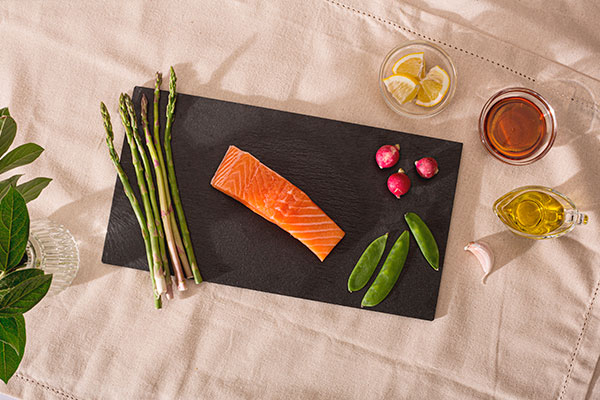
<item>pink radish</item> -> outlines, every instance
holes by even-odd
[[[395,145],[385,145],[379,148],[376,154],[376,161],[378,165],[381,169],[391,167],[397,163],[399,159],[399,151],[400,147],[398,143]]]
[[[425,157],[415,162],[416,169],[419,175],[424,178],[428,179],[433,177],[439,172],[438,165],[435,159],[431,157]]]
[[[387,185],[391,193],[399,199],[400,197],[408,192],[411,186],[411,182],[409,177],[406,174],[404,170],[400,168],[398,172],[391,175],[388,179]]]

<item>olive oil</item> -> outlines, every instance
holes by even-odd
[[[561,203],[551,196],[543,192],[532,191],[521,194],[508,203],[501,211],[501,213],[512,228],[533,235],[544,235],[554,231],[562,225],[565,213],[564,208]]]
[[[575,205],[569,198],[554,190],[543,186],[527,186],[515,189],[501,197],[495,202],[493,208],[495,213],[510,230],[519,235],[534,239],[546,239],[560,236],[572,230],[576,225],[587,224],[588,218],[586,214],[579,211]]]

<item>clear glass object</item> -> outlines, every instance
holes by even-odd
[[[494,212],[503,223],[515,234],[532,239],[546,239],[561,236],[573,230],[576,225],[587,224],[588,216],[578,210],[574,203],[566,196],[550,188],[542,186],[525,186],[514,189],[501,197],[493,205]]]
[[[481,112],[479,120],[479,128],[480,140],[488,152],[499,160],[512,165],[525,165],[530,164],[540,159],[547,154],[555,141],[557,130],[557,123],[554,110],[548,102],[538,93],[530,89],[519,87],[515,87],[502,90],[493,95],[486,103]],[[515,130],[521,133],[516,136],[531,136],[530,148],[511,149],[511,145],[516,145],[519,140],[513,136]],[[494,135],[496,131],[506,134],[505,143],[506,148],[500,148],[494,140]],[[543,129],[543,133],[538,137],[532,132],[536,119]],[[533,121],[528,119],[528,114],[522,113],[523,110],[533,112],[534,116]],[[490,128],[495,125],[492,121],[494,115],[501,121],[495,128]],[[511,110],[504,107],[518,107]]]
[[[78,248],[73,236],[64,226],[48,220],[35,220],[30,222],[30,235],[26,249],[27,261],[26,268],[41,268],[45,273],[53,274],[52,283],[48,293],[50,295],[56,294],[67,288],[72,282],[76,275],[79,268],[79,255]]]
[[[388,52],[381,65],[379,73],[379,85],[382,96],[389,107],[397,113],[401,115],[416,118],[422,118],[434,116],[444,110],[450,102],[454,94],[456,86],[456,71],[453,63],[448,54],[440,47],[430,42],[424,41],[409,41],[397,47]],[[401,104],[397,101],[393,97],[382,80],[393,74],[392,68],[396,61],[409,54],[423,52],[425,64],[426,72],[434,66],[438,65],[448,73],[450,80],[448,91],[440,103],[432,107],[424,107],[414,104],[414,101],[405,104]]]

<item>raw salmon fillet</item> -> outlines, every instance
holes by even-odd
[[[239,149],[234,146],[230,146],[211,181],[213,187],[239,201],[256,213],[279,226],[308,247],[322,262],[345,234],[307,195],[284,178],[263,164],[252,155]]]

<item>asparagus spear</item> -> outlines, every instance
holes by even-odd
[[[171,132],[174,116],[176,97],[176,75],[172,66],[170,70],[169,95],[167,109],[167,117],[164,138],[164,146],[168,175],[168,179],[174,204],[181,230],[184,245],[191,267],[195,282],[199,283],[203,281],[199,271],[192,244],[190,235],[182,205],[176,178],[172,153],[171,148]]]
[[[162,81],[162,75],[157,72],[156,76],[154,96],[154,144],[158,157],[161,171],[166,188],[168,186],[168,180],[160,140],[159,106],[160,92],[160,85]],[[176,247],[178,253],[182,264],[185,275],[188,279],[192,277],[192,271],[189,264],[173,211],[171,197],[168,187],[166,191],[167,210],[169,219],[172,229]]]
[[[167,237],[170,252],[173,263],[175,275],[178,282],[184,282],[184,278],[182,268],[178,257],[171,224],[168,216],[169,214],[166,192],[167,192],[166,184],[160,166],[156,149],[153,143],[148,124],[147,111],[147,99],[144,94],[141,103],[141,107],[142,123],[147,146],[151,156],[156,176],[161,210],[161,216]]]
[[[192,278],[193,274],[188,260],[176,220],[173,212],[172,201],[169,193],[169,202],[170,206],[169,209],[170,211],[169,218],[171,225],[173,228],[175,242],[176,246],[186,278]],[[167,193],[169,192],[167,189]]]
[[[143,164],[150,202],[154,218],[154,222],[158,235],[158,240],[159,252],[161,259],[160,265],[167,289],[167,298],[172,298],[172,291],[168,289],[171,284],[171,277],[168,266],[168,262],[165,249],[164,237],[164,233],[160,217],[159,209],[156,198],[156,191],[149,161],[140,136],[137,121],[137,116],[135,112],[131,98],[127,94],[123,94],[131,125],[133,136],[135,142]],[[157,178],[157,184],[160,189],[160,183]]]
[[[135,170],[137,181],[140,191],[146,217],[146,222],[150,236],[150,240],[152,257],[152,265],[149,267],[154,269],[154,280],[156,285],[156,289],[159,294],[166,293],[166,286],[158,241],[158,232],[152,216],[152,210],[147,187],[145,182],[144,169],[140,161],[140,154],[138,151],[137,146],[133,137],[133,132],[125,102],[125,97],[122,93],[119,100],[120,109],[119,110],[126,134],[127,139],[131,152],[133,165]]]
[[[118,176],[121,181],[126,195],[130,202],[131,206],[138,221],[145,246],[151,279],[155,304],[156,309],[160,309],[162,305],[161,298],[156,289],[156,285],[154,279],[154,272],[152,266],[152,253],[149,235],[144,215],[134,194],[127,176],[120,163],[118,155],[114,147],[113,140],[114,136],[109,113],[104,103],[100,103],[106,134],[106,141],[110,157],[117,172]]]

